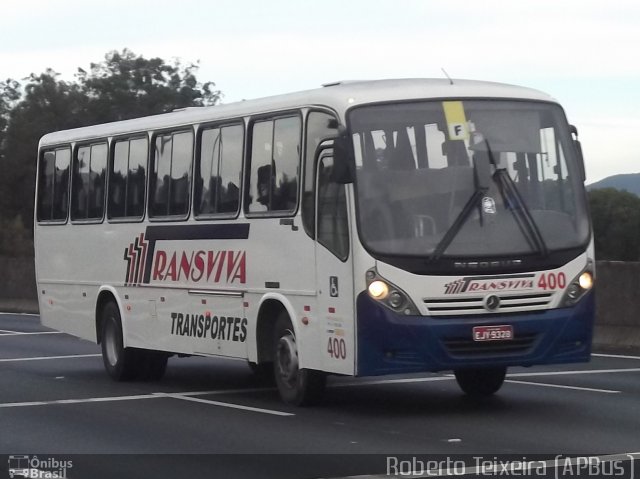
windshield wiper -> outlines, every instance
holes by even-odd
[[[483,155],[474,159],[474,170],[475,190],[443,238],[438,244],[430,258],[430,262],[437,261],[450,245],[462,228],[464,224],[475,207],[479,206],[482,199],[489,189],[492,179],[498,184],[505,204],[510,206],[520,230],[533,248],[542,256],[548,256],[548,249],[542,235],[518,189],[505,168],[498,168],[489,142],[485,139],[488,157]],[[497,168],[492,178],[490,171],[490,162]],[[482,221],[482,212],[479,219]]]
[[[437,261],[448,247],[460,231],[471,213],[475,207],[479,207],[483,198],[489,189],[491,180],[490,165],[485,156],[478,158],[474,158],[474,176],[475,190],[442,239],[438,244],[430,258],[430,262]]]
[[[549,252],[543,237],[539,229],[517,187],[506,168],[498,168],[489,143],[485,138],[485,142],[491,163],[496,166],[496,170],[494,174],[494,179],[498,185],[502,195],[504,203],[509,206],[513,213],[519,227],[534,249],[542,256],[548,256]]]

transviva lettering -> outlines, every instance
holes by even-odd
[[[533,288],[533,281],[528,279],[522,280],[508,280],[492,282],[471,282],[467,291],[490,291],[513,290],[529,289]]]
[[[158,250],[154,257],[152,277],[153,281],[171,281],[175,282],[184,281],[218,283],[222,282],[244,284],[246,280],[246,252],[229,250],[215,251],[204,251],[178,252],[168,253],[162,250]]]

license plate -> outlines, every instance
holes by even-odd
[[[498,325],[496,326],[477,326],[473,328],[473,341],[488,341],[513,340],[513,327],[510,325]]]

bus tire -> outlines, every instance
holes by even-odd
[[[274,385],[274,370],[273,363],[269,362],[257,363],[249,361],[247,364],[255,378],[259,383],[264,384]]]
[[[148,350],[141,350],[135,350],[135,354],[137,357],[137,365],[136,378],[145,381],[158,381],[165,375],[169,355],[160,351]]]
[[[322,399],[326,384],[326,375],[322,372],[309,369],[299,369],[297,348],[294,330],[287,314],[283,311],[276,320],[273,347],[274,363],[273,367],[275,380],[280,396],[285,403],[297,406],[304,406],[316,404]]]
[[[115,302],[111,301],[106,303],[101,313],[102,317],[101,322],[101,345],[103,362],[106,370],[110,377],[116,381],[126,381],[134,379],[137,375],[137,357],[136,350],[124,347],[121,319],[119,309]]]
[[[500,389],[504,382],[507,368],[505,367],[499,368],[469,369],[455,370],[454,373],[458,384],[464,393],[472,397],[484,397],[492,395]]]

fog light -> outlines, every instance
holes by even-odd
[[[572,300],[574,300],[578,298],[580,294],[580,290],[579,286],[574,283],[574,284],[570,285],[568,289],[567,290],[567,297],[571,299]]]
[[[580,275],[579,280],[579,284],[582,289],[587,290],[591,289],[593,285],[593,277],[591,273],[587,271],[586,271]]]
[[[402,295],[398,292],[394,291],[390,294],[388,302],[395,309],[399,309],[402,305],[404,303],[404,299]]]
[[[369,293],[373,298],[381,300],[387,297],[389,291],[386,283],[382,281],[378,280],[371,283],[368,288]]]

